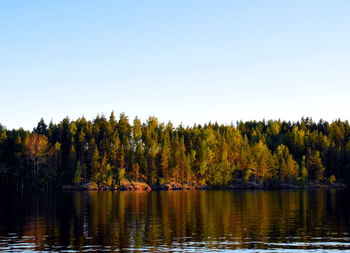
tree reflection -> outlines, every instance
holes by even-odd
[[[13,232],[28,243],[35,243],[35,250],[46,250],[56,247],[71,248],[83,251],[86,247],[97,246],[110,246],[110,249],[139,248],[178,247],[189,242],[198,243],[205,242],[206,247],[221,247],[224,241],[227,248],[251,248],[258,242],[260,248],[268,247],[268,243],[308,242],[332,237],[341,239],[347,237],[349,230],[349,208],[347,192],[318,190],[318,191],[190,191],[164,192],[78,192],[15,197],[9,196],[2,198],[9,205],[1,207],[0,232],[0,241],[6,237],[9,232]]]

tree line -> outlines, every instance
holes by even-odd
[[[63,185],[88,183],[93,182],[100,186],[116,186],[124,179],[147,182],[152,185],[172,182],[205,184],[221,187],[236,183],[251,182],[270,185],[283,183],[304,185],[313,182],[337,181],[350,182],[350,129],[348,121],[337,120],[330,123],[321,120],[317,123],[308,118],[303,118],[297,122],[275,121],[271,120],[239,122],[227,126],[213,123],[185,127],[181,125],[174,127],[172,123],[160,123],[156,117],[149,117],[145,123],[136,117],[132,122],[123,112],[117,119],[112,111],[110,116],[99,115],[91,121],[83,117],[73,121],[67,117],[57,124],[51,122],[47,125],[42,118],[31,132],[22,128],[9,130],[0,124],[0,187],[19,190],[40,188],[45,189],[56,189]]]

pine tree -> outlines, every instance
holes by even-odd
[[[83,175],[83,169],[79,161],[77,164],[77,165],[74,176],[74,178],[73,182],[76,184],[80,184],[83,180],[82,173]]]
[[[91,181],[98,184],[99,182],[100,173],[99,175],[100,162],[99,161],[100,157],[98,149],[96,145],[94,145],[92,154],[91,155],[91,173],[92,173],[91,177]]]
[[[170,154],[170,139],[168,131],[165,131],[164,133],[162,146],[161,151],[161,163],[160,163],[162,171],[161,174],[161,176],[168,180],[169,176],[169,172]]]
[[[317,182],[319,182],[324,179],[324,175],[325,169],[322,162],[319,151],[316,151],[309,155],[306,162],[306,167],[309,173],[309,177]]]

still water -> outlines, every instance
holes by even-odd
[[[229,252],[233,251],[252,252],[268,251],[281,252],[295,252],[300,251],[325,252],[350,250],[350,196],[348,191],[333,190],[293,191],[187,191],[165,192],[67,192],[52,194],[26,194],[18,195],[1,193],[0,198],[0,251],[13,252],[191,252]]]

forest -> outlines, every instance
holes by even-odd
[[[156,117],[149,117],[145,123],[137,117],[131,121],[123,112],[117,118],[113,111],[109,117],[98,115],[92,120],[88,120],[83,117],[72,121],[67,117],[57,124],[51,122],[47,125],[42,118],[31,132],[22,128],[12,130],[0,125],[0,188],[19,190],[39,189],[50,190],[59,189],[66,185],[79,185],[87,183],[93,183],[99,186],[112,187],[118,186],[122,180],[144,182],[150,185],[160,185],[172,182],[183,184],[199,184],[214,187],[221,187],[248,182],[270,186],[281,184],[306,185],[313,183],[350,183],[350,127],[348,121],[336,120],[332,122],[320,121],[316,123],[310,118],[303,118],[297,122],[288,122],[279,120],[238,122],[226,126],[216,123],[188,126],[160,123]]]

